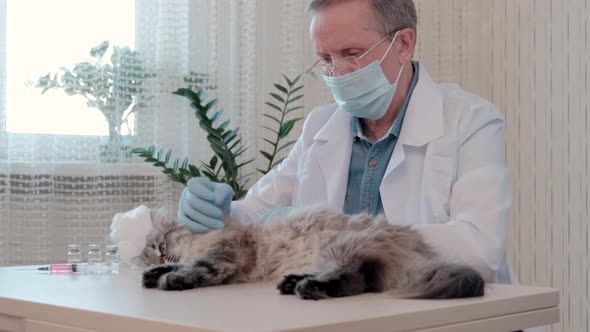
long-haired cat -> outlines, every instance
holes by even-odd
[[[154,216],[155,231],[151,234],[140,258],[148,267],[143,274],[143,286],[147,288],[160,288],[166,290],[180,290],[225,284],[265,281],[276,281],[280,294],[295,294],[303,299],[318,299],[347,296],[370,292],[390,291],[400,296],[416,298],[457,298],[482,296],[484,292],[484,281],[477,271],[467,266],[445,263],[425,244],[418,233],[408,228],[389,224],[383,216],[375,217],[365,214],[349,216],[333,210],[315,208],[295,211],[288,215],[264,224],[245,225],[227,220],[225,228],[202,234],[194,234],[186,228],[162,216]]]

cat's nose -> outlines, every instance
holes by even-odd
[[[160,264],[164,264],[165,263],[165,259],[164,256],[160,256],[159,258],[160,262]]]

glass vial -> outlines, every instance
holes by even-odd
[[[67,263],[72,264],[78,264],[82,262],[82,258],[80,250],[80,245],[76,244],[71,244],[69,245],[68,246],[67,259]]]
[[[119,265],[118,246],[116,245],[107,245],[106,247],[105,262],[110,273],[117,274],[119,273]]]
[[[100,245],[98,244],[89,244],[88,261],[89,265],[97,265],[101,263],[102,263],[102,254],[100,250]]]

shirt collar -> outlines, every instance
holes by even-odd
[[[407,95],[401,108],[399,113],[394,122],[390,128],[387,135],[380,139],[381,140],[390,135],[394,135],[395,137],[399,138],[401,131],[406,111],[413,92],[417,84],[419,76],[419,62],[415,61],[412,61],[412,66],[414,71],[414,75]],[[362,133],[362,129],[360,119],[356,117],[352,117],[352,127],[353,137],[357,137],[363,140],[369,141],[367,137]]]

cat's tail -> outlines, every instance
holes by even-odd
[[[402,297],[406,298],[427,299],[444,299],[461,298],[480,297],[484,295],[484,289],[485,283],[480,273],[474,269],[470,267],[462,265],[442,263],[434,263],[430,265],[417,276],[413,280],[403,292]]]

